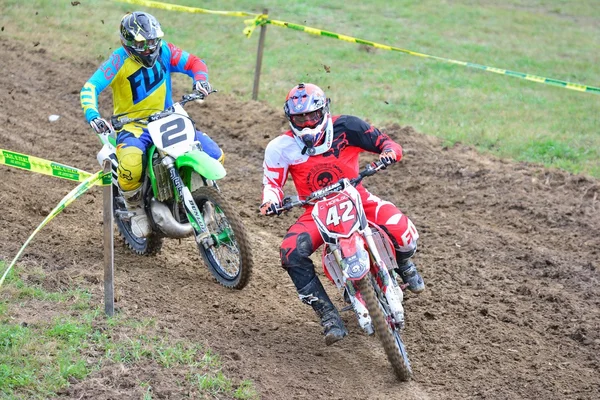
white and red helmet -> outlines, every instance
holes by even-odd
[[[300,83],[289,91],[284,106],[284,111],[294,135],[298,143],[308,155],[316,155],[324,153],[331,147],[333,136],[333,126],[329,108],[330,101],[325,95],[324,91],[316,85],[308,83]]]

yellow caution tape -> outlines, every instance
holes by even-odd
[[[104,174],[102,170],[94,174],[88,174],[89,176],[81,183],[65,196],[28,238],[0,279],[0,286],[1,286],[9,272],[23,252],[26,247],[37,233],[51,220],[70,204],[93,186],[104,179]]]
[[[246,27],[242,32],[249,38],[257,26],[268,24],[288,28],[305,32],[315,35],[323,36],[354,43],[366,45],[385,50],[400,52],[411,55],[445,62],[482,70],[523,79],[535,82],[559,86],[568,89],[585,92],[600,94],[600,88],[586,85],[549,78],[503,69],[467,62],[429,55],[400,48],[369,41],[311,27],[295,24],[288,22],[268,19],[268,15],[242,12],[216,11],[185,6],[164,3],[156,1],[144,0],[117,0],[123,2],[168,10],[192,13],[201,13],[242,17],[251,16],[255,18],[245,20]]]
[[[139,5],[144,6],[172,11],[178,11],[190,13],[194,13],[211,14],[229,16],[242,17],[255,16],[255,13],[250,13],[238,11],[216,11],[194,7],[184,6],[172,4],[164,3],[156,1],[146,0],[118,0],[118,1],[126,3]]]
[[[268,15],[266,14],[259,14],[261,15],[257,15],[254,19],[249,19],[244,21],[245,24],[248,25],[243,31],[244,35],[248,38],[251,36],[257,26],[265,25],[267,23],[268,19]]]
[[[415,56],[437,60],[483,70],[500,74],[524,79],[535,82],[559,86],[568,89],[591,93],[600,94],[600,88],[581,84],[575,83],[518,72],[467,62],[444,58],[416,52],[400,48],[377,43],[340,34],[282,21],[272,20],[267,20],[263,22],[278,26],[306,32],[311,34],[333,38],[349,42],[371,46],[381,49],[400,52]]]

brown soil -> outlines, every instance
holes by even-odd
[[[228,175],[220,184],[224,193],[238,208],[250,235],[255,259],[255,271],[248,286],[242,291],[229,291],[214,282],[191,242],[168,240],[161,253],[153,258],[134,256],[116,239],[116,288],[120,313],[137,319],[154,317],[162,334],[207,345],[222,355],[225,373],[236,380],[252,379],[263,399],[600,399],[600,208],[598,180],[482,156],[464,146],[447,147],[407,126],[389,126],[386,131],[406,148],[403,162],[365,182],[369,190],[397,204],[411,217],[422,235],[416,260],[429,288],[422,296],[406,295],[407,325],[404,338],[413,364],[414,378],[410,383],[398,383],[376,339],[362,333],[350,312],[343,315],[351,334],[344,341],[326,348],[313,312],[299,301],[287,274],[279,267],[278,247],[284,232],[297,214],[273,218],[261,217],[256,210],[260,200],[263,150],[285,124],[282,112],[258,102],[243,102],[220,92],[198,107],[188,107],[199,124],[226,150]],[[0,148],[40,157],[94,172],[100,169],[95,159],[100,144],[83,120],[78,97],[80,87],[97,66],[93,61],[74,64],[59,60],[53,63],[42,47],[28,50],[0,38]],[[42,284],[51,291],[66,287],[85,287],[102,303],[102,193],[96,187],[65,210],[37,235],[21,259],[23,270],[42,268],[46,276]],[[65,194],[73,188],[75,183],[0,165],[1,187],[0,258],[10,262],[28,236]],[[108,365],[84,381],[72,383],[60,397],[94,399],[141,398],[139,382],[151,382],[154,398],[187,398],[174,383],[174,373],[148,361],[132,367]],[[15,317],[25,322],[49,311],[41,309]],[[104,114],[110,114],[110,95],[102,96]],[[331,285],[328,290],[341,305],[341,300]],[[50,114],[61,115],[57,122],[47,121]]]

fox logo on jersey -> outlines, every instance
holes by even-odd
[[[345,132],[341,134],[334,136],[334,139],[330,149],[322,155],[325,157],[333,155],[335,158],[339,158],[340,152],[350,144],[346,136]]]
[[[140,68],[127,78],[130,83],[133,105],[144,99],[163,83],[165,76],[164,69],[158,66],[156,62],[152,68]]]

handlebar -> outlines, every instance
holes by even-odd
[[[277,207],[275,211],[279,214],[285,211],[290,211],[292,208],[301,206],[310,205],[316,200],[320,199],[340,190],[345,186],[344,180],[348,182],[353,186],[356,186],[366,177],[374,175],[380,170],[385,169],[389,164],[382,161],[377,161],[369,164],[361,171],[359,172],[358,176],[352,179],[343,178],[333,184],[313,192],[307,196],[305,200],[301,200],[296,196],[286,196],[283,200],[281,206]]]
[[[174,105],[179,103],[182,107],[190,101],[203,100],[206,96],[201,92],[195,91],[191,93],[183,95],[181,100],[164,110],[153,113],[147,116],[135,118],[130,118],[125,115],[129,113],[124,113],[111,116],[111,125],[115,131],[122,129],[124,125],[134,122],[138,122],[143,124],[147,124],[170,115],[174,113]],[[209,94],[218,91],[213,89]]]

